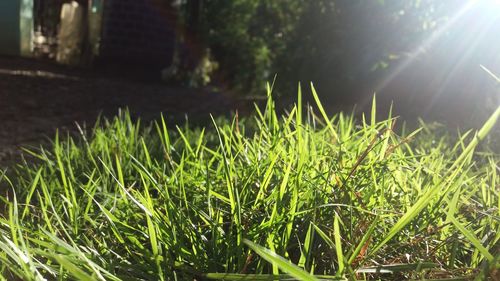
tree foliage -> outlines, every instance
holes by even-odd
[[[358,79],[368,79],[389,68],[392,62],[413,52],[426,36],[445,22],[461,6],[460,1],[415,0],[409,1],[383,0],[243,0],[184,0],[181,5],[188,26],[195,24],[196,28],[189,29],[190,35],[197,38],[198,44],[211,50],[215,60],[219,62],[219,75],[227,87],[258,88],[276,74],[288,81],[324,81],[338,85],[349,84]],[[198,13],[196,18],[190,17],[194,4]]]

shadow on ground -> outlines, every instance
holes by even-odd
[[[150,120],[159,117],[162,112],[170,122],[182,122],[188,114],[190,122],[205,122],[210,119],[208,114],[221,115],[229,115],[232,110],[244,107],[243,102],[228,95],[212,92],[208,90],[190,89],[168,86],[158,81],[151,81],[144,77],[133,77],[133,71],[122,70],[123,75],[84,70],[71,69],[45,62],[16,58],[0,57],[0,169],[19,159],[20,147],[36,146],[53,138],[57,129],[77,133],[76,123],[81,124],[93,125],[100,114],[109,117],[116,115],[120,108],[128,108],[133,118],[139,117],[143,120]]]

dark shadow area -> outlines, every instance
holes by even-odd
[[[162,112],[171,125],[185,122],[187,116],[190,123],[203,125],[210,121],[209,114],[218,115],[228,115],[237,108],[245,112],[248,102],[223,94],[214,92],[209,89],[190,89],[168,86],[157,81],[152,81],[147,75],[141,76],[139,70],[121,68],[94,70],[73,69],[41,61],[8,57],[0,57],[0,167],[5,166],[18,158],[21,146],[36,146],[53,138],[57,129],[77,134],[76,123],[93,126],[99,116],[111,117],[117,114],[119,109],[129,108],[132,117],[147,121],[158,118]]]

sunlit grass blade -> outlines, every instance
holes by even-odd
[[[229,280],[234,281],[243,280],[248,281],[253,280],[257,281],[286,280],[294,281],[292,280],[301,280],[289,274],[281,274],[277,275],[265,274],[240,274],[218,273],[209,273],[203,276],[210,280]],[[344,278],[340,278],[333,276],[319,275],[315,275],[320,280],[330,280],[334,281],[339,280],[347,280]]]
[[[328,117],[313,87],[313,96],[317,105],[316,114],[309,105],[303,112],[302,91],[299,86],[296,105],[281,113],[272,97],[272,86],[268,85],[268,99],[262,112],[256,104],[255,113],[249,117],[237,114],[233,119],[212,117],[212,125],[198,127],[188,123],[167,125],[165,117],[149,125],[132,120],[128,111],[120,111],[116,118],[102,120],[88,132],[77,138],[68,136],[28,153],[33,156],[0,173],[0,224],[0,279],[33,280],[97,279],[102,280],[353,280],[403,280],[409,278],[464,278],[484,280],[498,269],[497,246],[500,240],[498,174],[499,157],[495,136],[488,139],[500,114],[497,110],[474,137],[472,131],[455,133],[438,124],[422,123],[414,130],[410,124],[397,128],[391,112],[384,121],[374,98],[370,115],[357,121],[355,114],[338,113]]]
[[[345,268],[344,261],[344,256],[342,248],[341,236],[340,232],[339,221],[340,219],[337,213],[335,213],[334,222],[334,236],[336,253],[337,257],[338,269],[337,276],[340,277],[343,273]]]
[[[452,217],[449,218],[450,220],[454,225],[467,239],[473,246],[477,248],[486,259],[491,262],[494,260],[494,256],[483,246],[477,237],[463,226],[456,218],[452,216]]]
[[[323,107],[318,95],[315,89],[313,84],[311,82],[311,90],[317,106],[323,118],[326,125],[332,134],[335,140],[338,140],[338,135],[331,122],[324,108]]]
[[[244,240],[245,244],[249,247],[265,260],[272,264],[276,265],[283,271],[289,274],[298,280],[305,281],[318,281],[318,279],[312,275],[304,271],[297,266],[293,264],[289,261],[280,256],[275,253],[248,240]]]
[[[405,272],[417,270],[422,270],[434,268],[438,267],[438,264],[433,263],[429,262],[420,262],[422,263],[402,264],[393,264],[377,266],[369,267],[364,267],[355,271],[358,273],[376,273],[380,274],[381,273],[392,274],[401,272]]]
[[[405,212],[403,216],[397,221],[385,236],[385,237],[371,252],[372,255],[382,247],[397,234],[419,214],[435,197],[438,193],[445,189],[448,184],[454,180],[460,170],[470,158],[474,150],[479,143],[480,140],[484,139],[496,123],[500,114],[500,106],[486,122],[473,139],[460,155],[453,163],[447,172],[449,176],[435,187],[430,189],[423,194],[417,202]]]

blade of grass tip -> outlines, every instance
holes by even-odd
[[[291,279],[291,276],[286,274],[273,275],[271,274],[241,274],[221,273],[209,273],[204,275],[205,278],[211,280],[226,280],[237,281],[242,280],[265,281],[280,280]]]
[[[42,176],[40,180],[40,185],[42,190],[42,194],[37,193],[38,199],[40,206],[39,210],[41,210],[43,218],[44,223],[50,231],[51,233],[55,233],[55,230],[48,213],[49,213],[48,206],[50,206],[51,202],[50,196],[51,196],[45,183]]]
[[[315,230],[326,243],[331,249],[334,249],[335,247],[335,243],[329,238],[327,234],[316,225],[313,223],[311,223],[313,226]]]
[[[500,77],[496,76],[494,73],[484,66],[482,65],[479,66],[487,73],[498,83],[500,83]]]
[[[5,236],[0,236],[0,252],[2,253],[0,256],[0,280],[5,281],[7,280],[3,276],[3,274],[6,274],[7,267],[11,278],[15,276],[19,278],[18,280],[29,279],[25,276],[27,272],[18,267],[24,263],[24,262],[18,254],[16,254],[16,250],[11,249],[12,242]],[[16,247],[18,246],[12,245]],[[2,241],[5,240],[5,242]]]
[[[57,245],[55,249],[61,254],[50,253],[39,250],[37,248],[33,249],[38,255],[46,256],[55,255],[61,255],[62,258],[67,258],[71,257],[78,261],[76,265],[80,268],[85,268],[92,271],[92,278],[100,280],[119,280],[117,278],[105,269],[91,260],[91,258],[87,255],[88,253],[85,249],[81,247],[72,239],[68,236],[68,241],[63,240],[55,235],[48,232],[44,230],[40,230],[51,245]],[[104,275],[109,278],[104,278]]]
[[[296,179],[295,184],[294,182],[292,192],[289,210],[289,221],[287,224],[286,237],[285,241],[285,245],[287,245],[292,234],[293,225],[295,221],[298,203],[299,201],[299,179]]]
[[[108,166],[103,160],[99,158],[99,160],[107,172],[114,180],[122,190],[131,200],[133,202],[140,208],[149,216],[153,216],[153,215],[149,209],[147,208],[142,204],[131,194],[128,191],[125,186],[121,185],[120,181],[119,181]]]
[[[474,130],[469,130],[464,133],[458,132],[459,138],[459,139],[454,146],[453,145],[452,152],[458,151],[457,150],[460,148],[462,148],[463,151],[466,147],[465,142],[467,138],[473,131]]]
[[[339,277],[342,275],[345,268],[344,261],[344,257],[342,249],[341,238],[339,223],[340,218],[339,217],[337,213],[335,213],[334,222],[334,234],[335,246],[337,258],[338,265],[339,267],[336,276]]]
[[[455,226],[468,240],[473,246],[477,248],[480,253],[490,262],[494,261],[494,256],[483,246],[478,238],[471,232],[464,227],[456,218],[452,216],[449,219]]]
[[[391,101],[388,114],[388,120],[391,119],[392,119],[393,113],[393,107],[394,105],[393,101]]]
[[[430,262],[418,262],[420,263],[402,264],[393,264],[376,266],[370,267],[366,267],[356,270],[356,273],[373,273],[377,274],[384,273],[392,273],[412,271],[419,269],[421,270],[434,268],[438,267],[438,264]]]
[[[23,235],[20,229],[18,213],[18,208],[17,197],[14,191],[13,193],[12,204],[9,204],[8,214],[8,228],[10,228],[10,239],[3,235],[2,237],[9,247],[11,257],[18,262],[18,266],[20,270],[24,271],[24,273],[31,273],[29,268],[31,263],[30,255],[27,251],[27,248],[24,242]]]
[[[271,159],[270,163],[265,172],[264,175],[262,183],[259,188],[253,207],[256,208],[256,207],[264,197],[268,187],[274,174],[275,169],[274,168],[275,164],[276,164],[278,159],[279,159],[280,154],[276,153]]]
[[[296,148],[297,146],[297,153],[298,157],[297,164],[297,169],[299,173],[299,178],[301,177],[303,164],[305,163],[308,156],[307,151],[305,145],[307,138],[304,134],[303,112],[302,93],[301,85],[299,82],[298,89],[298,93],[296,111],[296,123],[297,143]]]
[[[273,78],[273,80],[271,84],[267,83],[266,82],[267,93],[269,97],[272,93],[275,87],[275,83],[277,79],[277,74],[275,74]]]
[[[451,222],[451,220],[454,216],[456,211],[457,211],[458,205],[458,201],[461,193],[461,189],[459,186],[458,188],[453,196],[452,200],[448,202],[448,210],[446,220],[447,222]]]
[[[300,81],[298,85],[297,102],[297,110],[296,119],[297,131],[302,125],[302,93]]]
[[[326,124],[329,129],[334,137],[336,142],[339,139],[337,134],[326,113],[320,101],[317,93],[312,82],[311,83],[311,90],[316,103],[318,108],[319,109]]]
[[[61,266],[67,270],[70,275],[74,276],[77,280],[88,281],[92,281],[99,280],[94,277],[88,274],[84,271],[78,266],[71,262],[63,256],[61,255],[52,255],[52,256]]]
[[[272,131],[273,135],[279,128],[278,119],[275,108],[275,103],[273,99],[272,95],[274,88],[274,80],[272,85],[271,86],[268,82],[266,87],[267,91],[267,100],[265,114],[265,120],[266,120],[268,124],[268,128]]]
[[[14,263],[17,263],[18,268],[9,268],[9,270],[15,270],[19,277],[22,275],[28,279],[33,280],[39,281],[46,280],[40,273],[32,263],[30,259],[23,251],[20,247],[6,237],[2,236],[6,243],[2,243],[0,239],[0,250],[4,251],[5,254],[12,259]]]
[[[369,255],[372,255],[382,247],[398,233],[420,213],[434,197],[437,194],[443,189],[443,186],[452,181],[452,179],[458,175],[460,169],[457,169],[465,164],[470,157],[469,157],[479,143],[480,140],[484,139],[494,126],[496,123],[500,114],[500,105],[492,116],[487,121],[459,157],[454,162],[448,170],[447,175],[452,174],[446,177],[437,187],[429,189],[425,194],[421,196],[419,200],[411,207],[403,215],[389,231],[386,236],[372,251]]]
[[[283,280],[289,280],[291,281],[296,280],[292,275],[288,274],[280,274],[276,275],[268,274],[242,274],[220,273],[209,273],[204,275],[205,278],[211,280],[228,280],[237,281],[241,280],[250,281],[260,281]],[[338,278],[333,276],[321,275],[316,276],[321,280],[345,280],[345,278]]]
[[[195,158],[198,158],[199,156],[199,154],[203,146],[204,137],[205,133],[205,128],[203,128],[200,133],[197,143],[195,153]]]
[[[272,230],[267,238],[267,243],[269,247],[269,251],[276,253],[276,246],[280,247],[280,244],[276,243],[275,240],[276,232],[273,231]],[[275,220],[277,211],[277,207],[278,203],[274,204],[273,209],[271,216],[269,220],[269,224],[271,224],[271,225],[276,223]],[[277,264],[273,263],[272,264],[272,273],[275,275],[279,274],[279,268]]]
[[[115,155],[115,160],[118,179],[118,183],[119,182],[121,186],[125,186],[125,182],[121,165],[120,160],[118,155]],[[123,199],[127,204],[128,202],[128,200],[126,195],[120,187],[119,191]]]
[[[179,135],[184,142],[185,146],[188,150],[191,156],[194,152],[188,139],[182,131],[182,129],[178,126],[176,126],[177,130],[179,134]]]
[[[376,122],[376,93],[374,93],[372,101],[371,116],[371,127],[374,128],[375,128]]]
[[[210,115],[213,123],[215,127],[218,137],[222,152],[223,160],[224,161],[223,165],[226,176],[226,181],[227,187],[230,203],[231,209],[231,213],[233,217],[234,223],[237,228],[237,246],[241,245],[242,240],[241,221],[239,214],[240,214],[239,206],[239,202],[237,202],[237,197],[235,194],[235,190],[233,186],[232,179],[231,170],[230,170],[228,158],[226,154],[226,148],[222,139],[220,130],[215,120],[212,115]]]
[[[64,167],[61,156],[60,154],[61,154],[62,149],[60,146],[59,138],[59,134],[57,130],[56,133],[54,145],[54,152],[56,156],[57,164],[60,170],[60,175],[64,189],[67,190],[67,180]],[[67,196],[68,198],[70,197],[68,196]]]
[[[161,114],[161,127],[157,123],[157,128],[158,134],[160,137],[163,145],[164,151],[168,158],[171,153],[171,146],[170,139],[166,123],[163,114]]]
[[[308,267],[311,254],[312,254],[311,250],[312,250],[314,238],[314,235],[312,223],[310,223],[308,229],[303,245],[304,248],[301,251],[301,256],[299,260],[298,266],[304,269]]]
[[[360,254],[363,248],[367,244],[377,225],[379,220],[379,217],[377,216],[370,226],[366,233],[363,236],[361,240],[351,255],[348,260],[348,264],[352,265],[354,261]]]
[[[41,176],[42,168],[40,168],[37,172],[33,181],[30,188],[28,195],[27,195],[24,209],[22,213],[21,219],[22,221],[28,212],[30,204],[31,199]]]
[[[157,240],[156,228],[151,217],[147,216],[146,216],[148,231],[148,237],[149,235],[151,247],[156,264],[157,269],[160,280],[164,280],[163,276],[163,272],[161,263],[161,259],[160,252],[161,254],[161,249]]]
[[[153,167],[152,166],[152,164],[150,154],[147,146],[144,140],[145,139],[141,137],[141,142],[143,150],[144,156],[145,154],[146,162],[149,168]]]
[[[294,264],[273,252],[246,239],[245,238],[244,243],[254,251],[261,257],[272,264],[276,265],[283,271],[289,274],[298,280],[305,281],[318,281],[319,279],[305,271],[304,271]]]
[[[115,224],[115,222],[121,223],[121,224],[133,230],[135,230],[124,222],[123,223],[118,219],[109,211],[101,205],[98,201],[93,198],[92,199],[95,203],[101,210],[104,214],[105,217],[107,218],[111,225],[110,229],[112,231],[119,243],[124,244],[125,242],[124,238],[123,238]]]
[[[287,188],[290,175],[292,169],[292,165],[294,162],[294,157],[290,157],[290,159],[284,174],[283,179],[280,185],[279,192],[279,197],[282,201],[285,194],[286,192],[287,194]]]
[[[434,279],[436,278],[430,279],[408,279],[408,281],[469,281],[473,280],[474,276],[472,275],[470,275],[468,276],[453,277],[447,278],[440,278]],[[480,280],[482,281],[485,279],[479,279]],[[479,280],[477,279],[475,279],[475,280]]]
[[[481,141],[485,138],[494,126],[500,116],[500,105],[491,116],[485,123],[473,139],[454,163],[450,169],[451,170],[452,170],[457,167],[460,163],[472,153],[475,148],[479,143]]]
[[[469,281],[473,280],[474,276],[472,275],[468,275],[470,276],[453,277],[447,278],[440,278],[434,279],[436,278],[430,279],[408,279],[408,281]],[[482,281],[485,279],[479,279],[480,280]],[[479,280],[477,279],[475,279],[475,280]]]

